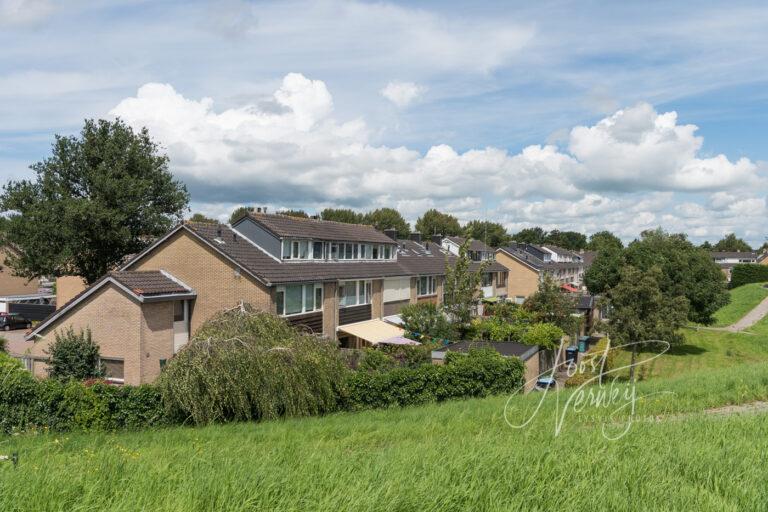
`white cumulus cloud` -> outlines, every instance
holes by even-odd
[[[412,82],[407,82],[391,81],[379,92],[387,99],[400,108],[406,107],[423,94],[425,89],[417,84]]]

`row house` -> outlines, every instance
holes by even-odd
[[[768,264],[768,258],[759,257],[757,252],[751,251],[711,251],[710,255],[712,259],[726,276],[726,280],[730,283],[732,270],[735,265],[740,264],[754,264],[759,263],[764,264]]]
[[[582,287],[585,269],[585,260],[583,255],[552,245],[538,245],[519,243],[514,243],[510,245],[496,250],[495,259],[509,271],[509,284],[508,288],[509,300],[513,300],[517,303],[521,303],[530,295],[536,291],[544,275],[548,274],[569,291],[573,292],[577,291]]]
[[[417,234],[407,240],[398,240],[393,231],[383,233],[371,227],[257,212],[243,215],[230,226],[204,223],[181,223],[115,272],[108,274],[66,303],[27,336],[37,341],[27,355],[28,366],[36,375],[45,376],[46,350],[55,333],[72,326],[75,330],[90,328],[112,380],[133,384],[154,381],[163,366],[189,339],[190,335],[215,313],[243,304],[278,315],[310,332],[339,340],[342,347],[358,347],[367,341],[367,333],[386,330],[390,324],[380,319],[398,314],[404,305],[425,301],[442,303],[446,268],[456,259],[435,240],[422,241]],[[507,270],[493,261],[482,294],[507,296]]]

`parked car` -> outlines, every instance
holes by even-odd
[[[19,314],[15,314],[6,314],[0,315],[0,329],[5,331],[9,331],[12,329],[30,329],[32,326],[32,322],[28,319]]]

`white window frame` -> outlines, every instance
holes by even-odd
[[[417,297],[425,297],[432,296],[436,295],[437,291],[436,281],[437,281],[435,276],[420,276],[417,281]],[[422,293],[422,289],[421,282],[422,278],[426,280],[426,293]]]
[[[286,261],[387,261],[397,260],[397,247],[391,244],[378,244],[306,239],[284,238],[281,242],[281,260]],[[314,244],[322,244],[322,249],[319,257],[315,257]],[[305,253],[305,257],[300,256]],[[303,254],[302,249],[306,250]],[[334,248],[336,249],[334,257]]]
[[[355,304],[341,304],[342,296],[339,297],[339,307],[341,308],[358,306],[372,304],[372,280],[348,280],[339,282],[339,291],[342,287],[346,287],[348,284],[355,283]],[[361,283],[362,285],[364,302],[360,302]]]
[[[324,296],[323,286],[322,283],[298,283],[294,285],[282,285],[276,287],[275,301],[277,314],[282,317],[287,317],[317,312],[322,312],[323,308]],[[301,286],[302,290],[301,294],[302,300],[302,312],[290,313],[291,314],[286,313],[286,288],[292,286]],[[312,289],[314,305],[314,309],[309,310],[307,309],[306,292],[307,287],[311,287]],[[317,304],[317,291],[319,288],[321,295],[320,305]],[[282,307],[277,302],[279,293],[282,293]],[[282,313],[278,311],[282,309]]]

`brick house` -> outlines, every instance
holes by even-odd
[[[9,246],[0,247],[0,297],[33,294],[38,293],[39,280],[35,279],[32,280],[14,275],[12,271],[6,264],[6,260],[9,256],[17,254],[17,251]]]
[[[348,326],[370,321],[369,332],[382,317],[397,314],[404,305],[424,301],[442,303],[445,269],[456,258],[433,241],[422,242],[418,234],[407,240],[398,240],[393,232],[383,233],[370,226],[306,219],[257,212],[244,215],[230,226],[202,223],[181,223],[113,273],[88,288],[35,328],[27,337],[38,339],[28,358],[36,375],[45,374],[45,350],[56,332],[71,325],[77,329],[88,326],[113,370],[111,377],[132,384],[152,381],[159,374],[162,363],[171,357],[210,316],[243,303],[285,317],[290,323],[339,341],[342,346],[357,347],[367,341],[351,334]],[[506,293],[506,269],[493,262],[492,293]]]

